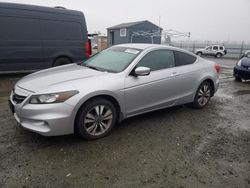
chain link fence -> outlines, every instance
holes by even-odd
[[[205,48],[206,46],[213,45],[224,45],[227,50],[227,55],[223,56],[225,57],[230,58],[239,58],[243,55],[245,51],[250,50],[250,43],[247,43],[243,41],[241,42],[224,42],[202,41],[204,42],[198,41],[172,41],[169,45],[187,50],[194,53],[197,50],[195,49]]]

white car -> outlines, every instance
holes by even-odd
[[[208,46],[205,48],[201,49],[197,49],[195,52],[195,54],[199,56],[205,55],[216,56],[214,57],[219,58],[227,54],[227,51],[224,46],[218,45],[210,45],[212,46]]]

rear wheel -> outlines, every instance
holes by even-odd
[[[116,110],[113,104],[109,101],[105,99],[100,98],[98,99],[92,100],[86,103],[80,110],[76,119],[75,132],[81,137],[88,140],[93,140],[104,137],[105,136],[110,133],[116,122],[117,114]]]
[[[70,64],[71,62],[71,60],[70,59],[65,57],[63,57],[56,59],[56,60],[53,65],[54,67],[58,66],[67,65],[65,64]]]
[[[206,81],[202,83],[199,87],[196,93],[195,99],[194,100],[192,104],[193,107],[199,109],[205,107],[209,102],[211,98],[212,94],[213,90],[212,92],[212,87],[210,83]]]
[[[217,58],[221,58],[222,56],[222,54],[220,53],[218,53],[214,56]]]

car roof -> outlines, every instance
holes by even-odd
[[[50,7],[35,5],[22,4],[16,3],[12,3],[0,2],[0,8],[12,9],[21,10],[26,10],[38,12],[54,13],[61,14],[77,15],[81,15],[84,14],[80,11],[67,9],[65,8],[63,8]]]
[[[127,44],[123,44],[112,46],[115,47],[120,47],[129,48],[133,48],[141,50],[148,50],[156,48],[161,49],[173,50],[183,52],[190,55],[197,57],[195,54],[186,50],[184,50],[180,48],[169,46],[167,45],[153,44],[136,43],[129,43]]]
[[[214,44],[216,45],[209,45],[205,47],[215,46],[224,47],[223,45]]]
[[[153,48],[161,48],[175,50],[180,48],[176,48],[171,46],[156,44],[152,44],[136,43],[127,43],[129,44],[125,44],[115,45],[118,47],[133,48],[139,49],[142,50]]]

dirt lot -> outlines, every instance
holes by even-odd
[[[231,67],[235,64],[235,60],[221,59],[217,61],[225,67],[222,71],[220,89],[207,107],[202,110],[195,110],[184,106],[176,107],[142,115],[125,121],[116,127],[112,134],[103,139],[90,142],[84,141],[72,135],[59,137],[43,137],[18,127],[8,108],[7,101],[9,90],[16,81],[16,76],[0,77],[0,187],[151,187],[250,187],[250,86],[249,82],[238,83],[233,80]]]

